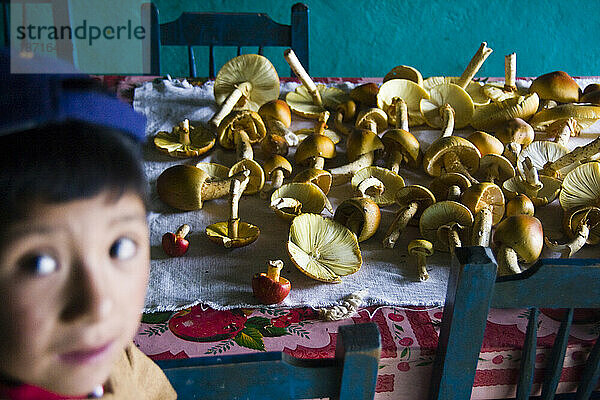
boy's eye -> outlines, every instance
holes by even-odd
[[[112,245],[110,249],[110,254],[111,258],[122,260],[126,260],[132,258],[136,254],[137,248],[136,244],[133,240],[123,237],[116,240]]]
[[[58,270],[58,264],[57,260],[53,257],[47,254],[36,254],[24,258],[20,263],[20,266],[25,270],[30,273],[41,276],[45,276],[50,274]]]

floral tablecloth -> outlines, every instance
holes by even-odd
[[[376,399],[406,399],[417,400],[426,398],[436,349],[442,314],[442,307],[428,308],[369,307],[360,309],[354,317],[336,322],[325,322],[318,320],[317,312],[310,308],[282,309],[262,308],[252,309],[216,310],[200,305],[174,313],[157,313],[145,315],[134,341],[141,350],[155,360],[270,351],[283,351],[295,357],[312,359],[334,357],[338,326],[371,321],[378,325],[382,340],[382,351],[376,389]],[[515,395],[521,348],[527,323],[527,310],[498,310],[492,309],[488,317],[483,345],[476,373],[472,399],[506,398]],[[589,351],[600,330],[600,322],[572,325],[559,391],[570,391],[575,388]],[[560,323],[542,312],[539,325],[534,390],[538,389],[543,379],[543,372],[550,355],[550,350]]]

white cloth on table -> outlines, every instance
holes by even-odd
[[[343,283],[329,284],[316,281],[306,276],[293,265],[287,253],[286,246],[290,224],[276,216],[268,206],[268,202],[257,195],[243,196],[240,202],[240,218],[259,227],[261,231],[259,239],[251,245],[236,249],[226,249],[209,241],[204,229],[212,223],[228,220],[227,197],[206,202],[201,210],[189,212],[177,211],[161,202],[156,193],[155,182],[162,171],[175,164],[194,164],[199,161],[208,161],[230,166],[235,162],[235,153],[223,150],[218,144],[205,157],[189,159],[175,159],[156,151],[150,139],[145,148],[145,169],[151,188],[148,218],[152,251],[150,282],[145,304],[145,312],[177,310],[201,303],[219,309],[260,306],[252,295],[251,278],[256,272],[265,272],[269,260],[281,259],[286,264],[281,274],[292,282],[292,290],[281,306],[289,307],[308,306],[318,308],[339,304],[347,295],[365,288],[368,292],[363,305],[429,306],[444,305],[450,261],[449,253],[437,252],[428,259],[429,280],[418,282],[415,260],[406,252],[409,240],[419,237],[418,226],[410,226],[393,249],[384,249],[381,242],[399,206],[381,208],[381,225],[375,236],[360,244],[363,260],[363,267],[355,274],[341,278]],[[193,123],[206,123],[217,109],[214,99],[212,81],[199,87],[175,80],[164,80],[159,84],[147,82],[135,90],[133,107],[147,116],[147,134],[148,139],[161,130],[169,130],[186,117]],[[163,253],[160,237],[166,232],[173,232],[185,222],[191,227],[189,251],[183,257],[170,258]],[[553,238],[560,238],[560,218],[554,217],[560,206],[555,202],[539,211],[546,232]],[[440,135],[440,131],[421,127],[412,130],[424,150]],[[328,196],[334,208],[343,200],[354,195],[348,184],[333,188]],[[431,179],[422,172],[401,168],[400,173],[408,184],[427,184]],[[345,163],[344,149],[338,145],[339,155],[325,166],[335,166]],[[315,123],[293,116],[293,128],[312,127]],[[283,82],[280,98],[299,85],[295,82]],[[348,91],[357,84],[345,82],[329,84]],[[261,150],[255,147],[255,159],[262,160]],[[581,144],[581,140],[572,140],[569,147]],[[323,211],[323,216],[333,216],[327,211]],[[550,258],[558,254],[543,253]],[[293,148],[288,158],[293,161]],[[590,251],[583,248],[581,256]],[[470,132],[457,132],[462,136]]]

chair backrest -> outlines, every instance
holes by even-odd
[[[189,75],[193,78],[197,76],[194,53],[192,46],[209,46],[209,78],[215,78],[214,52],[214,46],[237,46],[239,56],[242,46],[258,46],[258,54],[262,54],[264,46],[283,46],[292,48],[306,70],[309,71],[308,42],[308,7],[301,3],[293,4],[291,11],[291,25],[285,25],[275,22],[267,15],[263,13],[220,13],[198,12],[184,12],[174,21],[159,24],[158,10],[153,3],[142,4],[142,13],[149,13],[151,29],[150,40],[150,69],[148,73],[152,75],[160,75],[160,45],[171,46],[188,46]]]
[[[517,385],[517,399],[528,399],[531,393],[535,360],[539,308],[566,308],[566,312],[553,345],[549,363],[545,372],[541,399],[553,399],[561,374],[574,308],[600,308],[600,259],[551,259],[541,260],[521,274],[496,278],[497,265],[490,249],[481,247],[456,248],[456,255],[452,265],[444,308],[437,352],[435,357],[429,399],[466,399],[470,398],[489,308],[526,308],[530,310],[520,364],[519,379]],[[600,340],[597,340],[589,355],[575,399],[588,399],[596,386],[600,375]]]
[[[157,361],[163,370],[175,389],[180,400],[191,399],[259,399],[263,400],[300,399],[329,397],[336,399],[373,399],[381,350],[380,335],[377,326],[373,323],[340,326],[336,347],[336,357],[331,359],[319,359],[311,360],[294,358],[282,352],[255,353],[240,355],[201,357],[179,360]]]

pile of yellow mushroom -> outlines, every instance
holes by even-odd
[[[417,68],[399,65],[386,74],[382,84],[361,84],[349,92],[313,82],[290,48],[283,55],[302,84],[280,100],[280,82],[274,67],[263,55],[241,55],[226,63],[214,80],[215,102],[221,106],[206,127],[192,126],[185,120],[170,132],[158,132],[155,147],[175,157],[195,157],[211,149],[215,141],[226,150],[236,150],[237,162],[229,167],[206,163],[168,168],[158,179],[158,194],[165,203],[180,210],[201,209],[203,201],[231,194],[231,219],[207,230],[211,239],[228,247],[244,246],[256,240],[239,235],[258,235],[260,229],[239,222],[237,202],[242,191],[247,195],[259,193],[276,215],[291,223],[287,247],[291,260],[304,274],[323,282],[339,282],[341,277],[358,271],[362,264],[359,242],[371,239],[380,226],[380,207],[398,205],[381,246],[391,250],[411,222],[418,225],[421,237],[409,242],[408,252],[416,258],[415,278],[427,280],[426,257],[437,251],[454,253],[454,248],[465,245],[491,246],[496,253],[501,274],[519,273],[539,258],[544,244],[568,258],[585,245],[600,243],[600,163],[594,160],[600,152],[600,138],[571,151],[566,147],[570,137],[576,136],[600,119],[600,85],[594,84],[581,90],[575,80],[561,70],[537,77],[528,89],[516,86],[516,54],[505,56],[505,82],[486,83],[472,80],[492,50],[483,42],[460,77],[422,77]],[[559,199],[563,211],[563,231],[570,241],[559,244],[544,236],[542,224],[534,215],[536,209]],[[350,184],[355,194],[333,210],[327,196],[332,186]],[[440,137],[425,149],[414,134],[423,126],[440,131]],[[402,170],[420,171],[428,176],[421,185],[405,185]],[[315,122],[313,128],[295,132],[291,130],[292,115]],[[335,157],[343,148],[348,163],[335,163]],[[264,161],[253,160],[253,147],[260,147]],[[455,129],[473,129],[466,137],[455,135]],[[330,209],[334,218],[320,216],[323,209]],[[536,132],[545,132],[545,140],[534,140]],[[296,147],[293,159],[287,158],[290,147]]]

